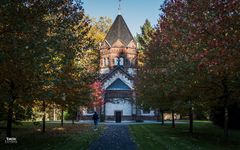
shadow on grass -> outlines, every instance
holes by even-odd
[[[175,129],[173,129],[170,124],[165,126],[157,125],[159,124],[145,125],[130,125],[130,129],[133,136],[140,149],[144,150],[159,149],[183,150],[193,150],[197,149],[208,150],[233,150],[240,149],[240,131],[230,131],[230,136],[229,143],[227,144],[223,142],[223,130],[213,125],[209,122],[194,122],[194,133],[190,134],[188,131],[188,124],[177,124]]]
[[[24,122],[23,125],[19,126],[14,126],[13,129],[13,137],[17,137],[17,144],[6,144],[4,143],[5,135],[5,130],[4,128],[0,128],[1,133],[0,134],[1,141],[0,145],[1,149],[8,149],[21,150],[19,149],[40,150],[44,149],[46,150],[55,149],[62,150],[66,149],[71,150],[78,149],[83,150],[87,149],[91,142],[95,140],[99,137],[103,130],[103,126],[99,126],[99,130],[95,131],[93,129],[92,125],[84,124],[64,124],[63,128],[58,124],[47,123],[46,126],[46,133],[43,134],[41,131],[41,126],[34,126],[32,122]]]

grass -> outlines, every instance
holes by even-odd
[[[240,131],[230,131],[229,136],[229,141],[227,144],[223,142],[223,130],[213,125],[209,122],[196,121],[194,124],[194,133],[189,135],[188,130],[188,124],[177,124],[175,129],[173,129],[170,124],[163,126],[159,124],[132,125],[130,126],[130,130],[140,150],[235,150],[240,149]]]
[[[47,123],[46,126],[46,133],[41,133],[41,127],[39,126],[34,126],[33,123],[29,122],[24,122],[22,126],[14,126],[13,129],[13,137],[17,137],[17,144],[6,144],[4,143],[5,135],[5,130],[2,126],[0,129],[0,137],[1,141],[0,145],[1,149],[12,150],[10,149],[19,150],[23,150],[21,149],[28,150],[43,150],[41,149],[48,150],[55,150],[53,149],[62,150],[74,150],[76,149],[81,150],[85,150],[88,148],[92,141],[96,140],[99,137],[103,130],[103,126],[99,126],[99,130],[95,131],[93,129],[92,125],[82,124],[64,124],[63,128],[60,127],[60,124],[52,123]]]

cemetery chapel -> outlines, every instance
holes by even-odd
[[[136,77],[137,59],[137,53],[138,55],[137,47],[137,43],[133,37],[122,15],[120,13],[116,18],[108,32],[103,43],[100,44],[100,50],[99,48],[100,56],[100,80],[102,84],[102,87],[105,91],[103,96],[104,102],[100,110],[102,115],[106,121],[110,120],[113,121],[120,122],[124,120],[134,120],[138,119],[147,120],[156,120],[158,115],[156,111],[152,110],[147,110],[137,109],[136,104],[136,96],[134,90],[134,78]],[[77,119],[84,120],[91,120],[92,115],[96,108],[81,108]]]

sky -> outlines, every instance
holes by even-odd
[[[145,20],[148,19],[151,23],[153,26],[157,24],[157,21],[159,17],[160,11],[159,9],[164,0],[121,0],[121,15],[122,15],[130,30],[134,37],[137,33],[141,33],[140,27],[144,24]],[[111,18],[113,22],[118,14],[118,7],[119,3],[118,0],[82,0],[84,9],[86,14],[87,14],[91,17],[95,17],[96,18],[100,16],[106,16],[110,18]]]

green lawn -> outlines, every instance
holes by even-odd
[[[25,149],[34,150],[55,150],[53,149],[62,150],[76,150],[74,149],[81,150],[86,150],[91,142],[99,137],[99,136],[103,130],[103,126],[100,126],[98,131],[93,131],[92,125],[74,124],[75,125],[69,124],[64,124],[64,128],[60,128],[60,124],[52,123],[47,123],[46,126],[46,133],[42,134],[39,127],[34,126],[31,122],[24,122],[22,126],[14,126],[13,132],[13,136],[17,138],[17,144],[5,144],[4,141],[5,135],[5,131],[1,126],[0,131],[0,139],[1,137],[0,149],[6,150],[10,149],[19,150]]]
[[[159,124],[139,125],[131,125],[130,130],[137,144],[141,150],[240,150],[240,131],[230,131],[230,139],[228,144],[223,143],[223,130],[213,125],[209,122],[194,122],[194,134],[192,135],[188,133],[188,124],[177,124],[175,129],[172,128],[170,124],[163,126]]]

